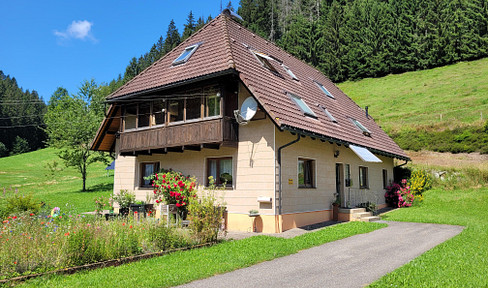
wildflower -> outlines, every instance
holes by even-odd
[[[124,226],[127,224],[125,223],[121,224]]]
[[[68,232],[63,235],[65,236],[69,236],[70,233]]]
[[[14,262],[15,266],[17,263],[15,260]]]
[[[34,216],[34,213],[31,213],[28,215],[33,216]]]
[[[133,226],[131,224],[129,228],[132,229]]]
[[[17,216],[13,216],[12,219],[17,219]]]
[[[137,214],[139,212],[135,211],[134,210],[134,214]]]

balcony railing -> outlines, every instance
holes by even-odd
[[[238,131],[237,124],[233,118],[229,117],[222,117],[224,118],[210,119],[188,123],[184,123],[138,130],[124,132],[120,134],[120,152],[127,152],[147,150],[154,150],[173,147],[194,146],[205,144],[218,144],[226,146],[236,146],[238,139]]]

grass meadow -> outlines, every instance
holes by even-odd
[[[0,197],[5,197],[13,193],[17,188],[18,193],[28,194],[32,194],[36,200],[45,202],[49,207],[53,207],[57,206],[64,210],[68,209],[73,214],[96,210],[95,209],[93,198],[103,196],[108,197],[113,190],[113,171],[110,171],[110,176],[107,177],[107,172],[103,163],[95,163],[89,166],[87,181],[87,191],[81,192],[82,184],[81,174],[75,169],[71,167],[64,167],[62,160],[57,157],[55,149],[47,148],[27,153],[3,158],[0,158]],[[6,195],[2,195],[5,187]],[[55,168],[50,169],[49,166],[53,167],[57,164]]]
[[[474,124],[480,126],[488,119],[488,82],[488,58],[479,60],[459,63],[451,65],[427,70],[411,72],[379,78],[369,78],[353,82],[349,81],[337,85],[361,107],[369,106],[369,111],[379,125],[389,132],[397,132],[406,128],[418,128],[436,130],[442,130],[455,127]],[[480,121],[482,116],[484,121]]]

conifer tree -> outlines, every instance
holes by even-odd
[[[173,18],[169,23],[163,48],[164,53],[165,54],[169,52],[181,42],[180,36],[174,21]]]
[[[187,21],[188,22],[184,25],[184,29],[181,39],[182,37],[182,41],[184,40],[193,34],[196,30],[196,25],[194,17],[192,12],[191,10],[188,16]]]

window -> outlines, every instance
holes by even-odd
[[[215,88],[216,87],[208,89],[204,89],[204,94],[208,96],[205,97],[205,117],[220,116],[221,99],[221,95],[219,91]]]
[[[201,118],[201,98],[199,97],[197,98],[190,98],[186,100],[186,120],[196,119]]]
[[[151,180],[147,180],[143,178],[150,176],[159,171],[159,162],[153,162],[151,163],[141,163],[140,178],[140,187],[151,187]]]
[[[352,186],[351,179],[351,175],[350,164],[345,164],[345,186],[348,187]]]
[[[290,93],[288,93],[292,99],[299,107],[304,113],[305,115],[310,117],[317,118],[317,117],[315,114],[304,101],[302,98],[294,94]]]
[[[315,162],[314,160],[302,159],[298,158],[298,187],[301,188],[311,188],[315,187],[315,182],[314,178]]]
[[[181,121],[185,120],[184,119],[184,99],[179,99],[177,100],[170,100],[168,106],[169,122],[171,123]]]
[[[316,84],[321,90],[325,95],[331,98],[335,99],[335,97],[320,83],[316,81],[314,81]]]
[[[383,189],[386,189],[388,185],[388,174],[386,169],[384,169],[382,170],[383,182]]]
[[[149,103],[143,103],[139,104],[138,118],[138,122],[137,126],[138,128],[151,126],[150,125],[151,108],[151,104]]]
[[[337,123],[337,121],[332,115],[324,106],[320,106],[326,115],[329,119],[331,121],[335,123]]]
[[[132,106],[127,106],[125,107],[124,120],[125,123],[124,130],[133,129],[137,128],[137,105],[130,105]]]
[[[193,45],[186,48],[185,49],[179,56],[179,57],[174,60],[172,64],[175,65],[181,64],[187,62],[192,55],[201,44],[202,43],[198,43],[198,44]]]
[[[207,187],[209,184],[208,179],[211,175],[215,181],[214,184],[217,185],[222,185],[225,183],[226,187],[233,187],[233,176],[232,169],[233,171],[232,160],[230,156],[225,158],[211,158],[207,159]]]
[[[272,72],[276,75],[281,76],[274,66],[271,64],[270,60],[277,60],[264,53],[259,52],[251,50],[251,51],[259,61],[262,65],[262,66],[266,68]]]
[[[288,67],[284,65],[282,65],[282,66],[287,73],[289,74],[292,79],[299,81],[299,80],[296,76],[289,68],[290,67]]]
[[[166,113],[165,104],[167,104],[163,101],[157,101],[153,103],[153,109],[154,119],[155,125],[160,125],[165,124],[166,120],[165,117]]]
[[[360,166],[359,169],[359,183],[360,189],[368,189],[369,187],[368,171],[368,167],[364,167]]]
[[[354,119],[351,118],[351,120],[355,125],[364,135],[369,136],[371,135],[371,132],[364,126],[358,121]]]

